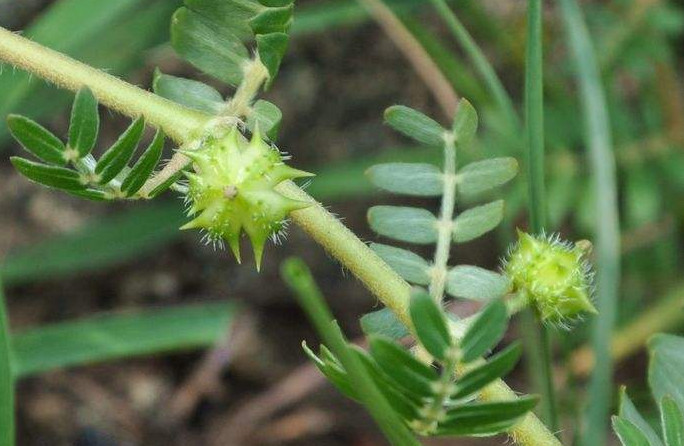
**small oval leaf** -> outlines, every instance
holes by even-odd
[[[458,243],[466,242],[474,239],[494,229],[502,221],[504,213],[504,200],[498,200],[493,202],[466,210],[456,217],[453,223],[452,236],[454,241]]]
[[[208,85],[198,81],[173,76],[164,74],[157,69],[154,74],[153,89],[156,94],[187,107],[214,115],[219,113],[222,109],[224,103],[222,95],[215,89]]]
[[[460,298],[476,300],[490,300],[499,298],[505,295],[510,289],[510,281],[503,275],[476,266],[464,265],[460,265],[453,268],[448,272],[446,290],[449,295]]]
[[[661,415],[661,424],[666,446],[684,446],[684,414],[678,406],[676,402],[673,398],[666,396],[661,401],[660,407]]]
[[[424,259],[418,255],[410,251],[387,245],[375,243],[369,247],[377,254],[393,269],[403,278],[409,282],[419,285],[428,285],[430,282],[430,264]]]
[[[445,142],[444,136],[446,131],[442,126],[431,118],[420,112],[405,106],[397,105],[387,108],[384,114],[386,123],[396,130],[413,139],[429,146],[443,146]]]
[[[468,328],[461,341],[460,345],[462,353],[462,360],[465,364],[471,362],[483,355],[497,344],[505,333],[508,323],[508,316],[505,303],[501,300],[496,300],[488,305],[480,312],[472,323]]]
[[[136,119],[118,139],[102,156],[95,166],[95,173],[99,175],[101,184],[106,184],[117,176],[124,168],[130,160],[133,155],[142,135],[144,128],[144,119],[141,117]]]
[[[278,33],[260,34],[256,37],[259,58],[268,71],[269,75],[269,79],[267,86],[271,84],[277,75],[280,65],[289,44],[289,36],[284,33],[276,32]]]
[[[504,431],[517,423],[519,419],[536,406],[539,398],[532,396],[526,396],[513,401],[486,403],[477,402],[456,407],[448,410],[444,421],[440,423],[435,435],[461,435],[480,436],[493,435]]]
[[[160,160],[164,144],[165,137],[163,131],[158,129],[153,140],[123,181],[120,189],[129,197],[138,192],[153,172]]]
[[[490,358],[488,362],[471,370],[457,380],[455,389],[451,396],[454,399],[460,399],[469,397],[477,392],[493,381],[504,376],[512,370],[517,362],[522,352],[521,344],[515,343]]]
[[[434,243],[437,239],[437,219],[432,213],[424,209],[407,207],[387,206],[375,206],[369,209],[368,216],[369,224],[374,231],[381,235],[402,241],[419,244],[429,244]]]
[[[518,173],[518,162],[513,158],[494,158],[468,164],[459,171],[457,175],[457,181],[459,194],[465,197],[475,197],[482,193],[504,184],[512,179]]]
[[[440,169],[433,165],[421,163],[387,163],[372,166],[366,173],[371,182],[376,186],[387,191],[394,193],[415,196],[440,196],[443,192],[444,182],[443,180],[444,176]]]
[[[478,116],[472,104],[467,99],[461,99],[459,102],[452,126],[452,130],[454,134],[456,144],[460,147],[466,147],[470,145],[476,133],[478,125]]]
[[[257,126],[261,132],[265,133],[271,140],[276,140],[282,119],[282,111],[274,104],[264,100],[257,100],[253,106],[251,113],[248,118],[247,123],[248,128],[253,132],[255,131]]]
[[[96,99],[89,88],[83,87],[77,93],[72,107],[69,131],[69,147],[77,151],[79,158],[83,158],[91,152],[97,140],[100,122],[98,110],[98,103]]]
[[[400,346],[385,338],[372,336],[370,339],[370,352],[381,370],[401,388],[406,390],[406,392],[420,397],[430,397],[434,392],[431,384],[439,378],[435,370],[419,361]]]
[[[8,128],[13,137],[21,144],[23,148],[45,162],[56,165],[62,166],[66,165],[67,161],[64,155],[65,146],[60,139],[36,122],[26,117],[19,115],[8,115],[7,120]]]
[[[623,446],[652,446],[642,431],[630,421],[622,417],[612,416],[612,422],[613,428]]]
[[[232,85],[238,85],[243,77],[243,65],[249,58],[249,54],[242,42],[230,29],[187,8],[178,8],[172,19],[171,30],[171,43],[178,54],[199,69],[217,79]]]
[[[35,182],[46,186],[69,191],[76,191],[83,190],[87,187],[81,181],[79,173],[75,171],[61,167],[52,166],[27,160],[19,157],[10,157],[11,162],[20,173],[29,179]]]
[[[441,361],[445,361],[446,357],[453,342],[444,313],[432,297],[424,289],[416,289],[412,291],[409,309],[411,320],[418,340],[423,347],[435,358]]]
[[[361,317],[360,321],[362,330],[367,336],[376,335],[384,336],[393,340],[399,340],[411,334],[408,329],[399,319],[394,312],[387,308],[368,313]]]

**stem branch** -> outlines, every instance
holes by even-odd
[[[180,143],[186,143],[196,138],[196,131],[204,128],[209,118],[147,92],[38,45],[0,28],[0,60],[5,60],[66,88],[76,91],[84,85],[88,86],[103,103],[132,116],[146,113],[148,122],[160,126]],[[336,218],[293,182],[287,180],[276,187],[278,191],[292,198],[313,203],[310,207],[292,212],[292,219],[297,224],[355,275],[369,290],[397,315],[401,321],[410,326],[408,307],[411,287],[364,243]],[[531,412],[508,432],[520,446],[561,446],[558,441]],[[481,396],[484,401],[499,401],[516,399],[516,395],[503,381],[498,380],[483,390]],[[41,55],[52,61],[46,64],[40,61]]]

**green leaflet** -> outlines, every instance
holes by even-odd
[[[418,340],[423,347],[436,359],[445,362],[454,343],[447,324],[447,320],[442,310],[430,295],[425,291],[421,289],[416,289],[411,294],[411,299],[409,309],[410,317]]]
[[[374,231],[381,235],[402,241],[419,244],[430,244],[436,242],[437,238],[437,220],[435,216],[427,210],[418,208],[389,206],[374,206],[368,210],[368,220],[371,227]]]
[[[494,188],[504,184],[514,178],[518,171],[518,162],[513,158],[495,158],[471,163],[462,168],[457,175],[458,189],[460,194],[467,197],[475,197]]]
[[[244,44],[249,38],[255,38],[259,61],[267,68],[269,76],[267,87],[274,80],[287,48],[289,39],[288,34],[292,21],[294,5],[291,1],[258,2],[253,0],[185,0],[185,7],[178,9],[174,15],[171,27],[171,41],[174,48],[179,55],[204,72],[222,81],[235,86],[241,82],[250,59],[250,52]]]
[[[210,86],[199,81],[172,76],[163,73],[157,68],[154,74],[153,85],[153,89],[155,93],[170,100],[190,108],[208,113],[214,115],[219,113],[224,105],[223,98],[217,90]]]
[[[370,181],[376,186],[389,192],[406,195],[431,197],[432,196],[440,196],[443,192],[444,183],[442,171],[434,165],[422,163],[388,163],[372,166],[366,173]]]
[[[433,119],[418,111],[405,106],[397,105],[391,107],[386,110],[384,115],[386,123],[396,130],[413,139],[425,145],[438,147],[444,144],[445,129]]]
[[[89,88],[84,87],[77,93],[72,107],[69,130],[69,147],[78,152],[79,158],[83,158],[91,152],[97,140],[100,120],[99,121],[98,103]]]
[[[267,135],[271,140],[276,141],[282,119],[282,113],[276,105],[270,102],[260,99],[255,102],[247,119],[247,127],[254,133],[257,129]]]
[[[487,204],[468,209],[457,216],[453,223],[452,235],[454,242],[461,243],[473,240],[492,230],[499,225],[503,218],[504,212],[504,204],[503,200],[498,200]]]
[[[410,333],[407,328],[397,317],[392,311],[387,308],[365,314],[360,320],[361,327],[365,335],[369,336],[374,335],[384,336],[393,340],[399,340],[409,335]]]
[[[508,324],[508,316],[505,303],[501,300],[495,300],[484,308],[478,315],[469,327],[461,340],[460,345],[462,352],[462,360],[466,363],[471,362],[483,355],[497,344],[504,334]]]
[[[204,72],[218,79],[231,85],[236,85],[240,83],[243,77],[242,67],[248,60],[249,54],[241,39],[227,29],[188,8],[179,8],[172,18],[171,33],[171,43],[178,54]]]
[[[23,175],[29,179],[39,184],[49,187],[70,191],[81,191],[86,188],[78,172],[66,168],[48,165],[31,161],[18,157],[11,157],[10,160],[15,168]]]
[[[617,434],[623,446],[652,446],[644,434],[635,424],[624,418],[614,416],[612,419],[613,428]]]
[[[95,166],[94,172],[100,176],[99,180],[100,184],[106,184],[116,177],[126,166],[132,157],[142,136],[143,131],[145,126],[144,119],[141,117],[134,121],[109,149],[104,153]]]
[[[373,243],[371,247],[383,260],[403,278],[409,282],[418,285],[428,285],[430,281],[430,277],[429,273],[430,265],[427,261],[418,255],[410,251],[383,244]]]
[[[521,344],[516,343],[490,358],[486,363],[471,370],[464,375],[457,381],[454,392],[451,394],[451,398],[456,399],[466,398],[472,395],[493,381],[504,376],[512,370],[516,364],[522,352]]]
[[[447,411],[446,419],[439,426],[436,435],[459,435],[482,436],[497,434],[509,428],[519,421],[521,417],[534,408],[538,401],[538,397],[526,396],[514,401],[491,403],[475,403],[456,407]]]
[[[31,119],[18,115],[8,115],[7,122],[10,132],[15,139],[20,142],[23,148],[40,159],[50,164],[61,166],[65,166],[67,161],[64,155],[65,147],[62,141],[49,131]]]
[[[510,290],[511,286],[509,279],[502,275],[477,266],[465,265],[460,265],[452,268],[448,273],[446,289],[447,293],[455,297],[476,300],[490,300],[503,297]]]
[[[162,130],[157,130],[153,140],[144,152],[121,184],[121,190],[129,197],[135,194],[143,186],[145,182],[152,174],[160,159],[164,145],[165,137]]]

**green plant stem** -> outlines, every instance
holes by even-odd
[[[511,131],[515,129],[519,128],[519,120],[514,107],[512,99],[506,91],[495,71],[475,41],[448,5],[445,0],[430,0],[438,12],[446,22],[450,30],[465,52],[485,82],[491,94],[507,120]]]
[[[102,103],[113,109],[131,117],[144,116],[146,121],[162,128],[167,135],[179,142],[183,141],[196,130],[203,127],[210,117],[200,112],[189,109],[178,104],[136,87],[116,77],[72,59],[56,51],[52,50],[0,27],[0,59],[71,91],[77,91],[84,86],[88,86]]]
[[[9,324],[3,290],[0,282],[0,446],[13,446],[15,440],[14,435],[14,383],[12,374],[11,361],[10,335]]]
[[[399,276],[363,242],[323,207],[291,181],[286,181],[277,186],[277,190],[293,198],[311,202],[312,206],[292,213],[292,219],[297,224],[355,275],[383,304],[395,312],[400,320],[410,327],[408,308],[410,286]],[[110,76],[97,77],[98,89],[92,88],[88,78],[82,79],[85,84],[80,84],[80,76],[76,79],[68,79],[74,71],[67,67],[78,63],[62,55],[50,69],[59,73],[47,73],[46,80],[62,79],[61,85],[76,91],[83,85],[89,86],[99,100],[106,105],[119,102],[112,99],[114,92],[121,90],[120,83],[126,83]],[[508,432],[520,446],[560,446],[559,442],[533,414],[528,414],[523,420]],[[516,399],[516,395],[503,381],[499,380],[482,391],[482,399],[488,401]],[[131,97],[126,108],[120,108],[120,112],[133,116],[139,115],[136,104],[143,103],[151,94],[131,85],[125,90]],[[178,112],[184,117],[188,110],[167,101],[154,100],[161,107],[168,103],[169,107],[166,111],[148,115],[149,124],[161,126],[167,120],[168,116]],[[0,31],[0,59],[10,61],[6,56],[7,34],[11,35],[12,41],[22,38],[11,33]],[[193,140],[194,135],[181,135],[176,131],[180,143]],[[44,71],[36,70],[35,74],[43,77]],[[25,69],[32,71],[33,64],[28,64]],[[200,126],[204,126],[206,121],[201,121]],[[25,50],[33,47],[24,45]]]
[[[546,210],[547,204],[545,182],[544,114],[543,79],[543,64],[542,7],[541,0],[528,0],[525,84],[525,132],[527,147],[528,204],[531,230],[536,234],[542,234],[546,226]],[[548,330],[536,313],[532,318],[529,314],[523,318],[523,329],[526,333],[527,345],[531,350],[529,358],[529,368],[536,387],[542,391],[542,405],[545,415],[545,420],[553,431],[558,431],[558,422],[556,408],[556,394],[553,380],[551,346]]]
[[[443,168],[444,176],[443,192],[441,202],[440,216],[438,223],[438,234],[436,247],[433,264],[431,271],[431,279],[429,287],[429,291],[432,298],[437,302],[442,302],[446,284],[447,268],[452,241],[453,221],[456,198],[456,180],[457,158],[455,140],[455,135],[450,132],[445,137],[445,141],[443,149],[444,153],[444,164]]]
[[[284,262],[282,269],[283,276],[325,343],[340,361],[350,376],[354,385],[358,387],[358,394],[363,400],[364,404],[378,424],[381,429],[394,446],[420,446],[420,444],[384,397],[363,365],[346,340],[338,325],[334,322],[334,318],[314,280],[308,268],[301,259],[291,258]]]
[[[585,139],[588,149],[595,190],[596,241],[595,246],[597,269],[596,288],[597,306],[599,313],[593,324],[591,342],[596,357],[601,358],[597,363],[590,380],[584,432],[581,444],[587,446],[604,444],[612,391],[612,377],[613,365],[610,352],[611,337],[615,323],[620,274],[620,243],[615,160],[606,101],[591,39],[579,6],[575,0],[559,0],[568,40],[579,82],[580,94],[584,115]]]

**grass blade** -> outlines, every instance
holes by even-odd
[[[209,346],[220,340],[225,334],[236,310],[233,304],[222,302],[179,306],[166,308],[147,309],[128,314],[103,314],[80,320],[47,325],[12,335],[12,348],[15,360],[12,369],[15,377],[22,377],[60,368],[122,358]]]
[[[301,259],[289,259],[282,265],[282,274],[324,341],[340,361],[352,379],[364,403],[393,446],[419,446],[420,444],[394,411],[378,388],[361,361],[348,344],[339,328],[333,321],[333,317],[307,267]]]
[[[90,271],[120,262],[149,251],[162,245],[179,236],[178,227],[186,220],[179,205],[175,202],[170,205],[154,205],[90,223],[72,233],[56,237],[7,257],[0,269],[0,275],[7,284],[18,284],[39,279],[68,275],[77,272]]]
[[[14,387],[11,363],[12,356],[10,346],[9,323],[2,286],[0,282],[0,445],[6,446],[10,446],[14,445]]]
[[[596,247],[597,279],[596,294],[599,316],[594,320],[591,341],[596,357],[603,359],[597,363],[590,380],[585,424],[586,428],[581,443],[587,446],[604,443],[611,398],[613,365],[610,353],[611,334],[615,325],[617,298],[620,276],[620,254],[619,219],[616,184],[615,161],[606,100],[590,36],[579,6],[575,0],[559,0],[568,40],[578,78],[585,123],[585,134],[596,195]]]

